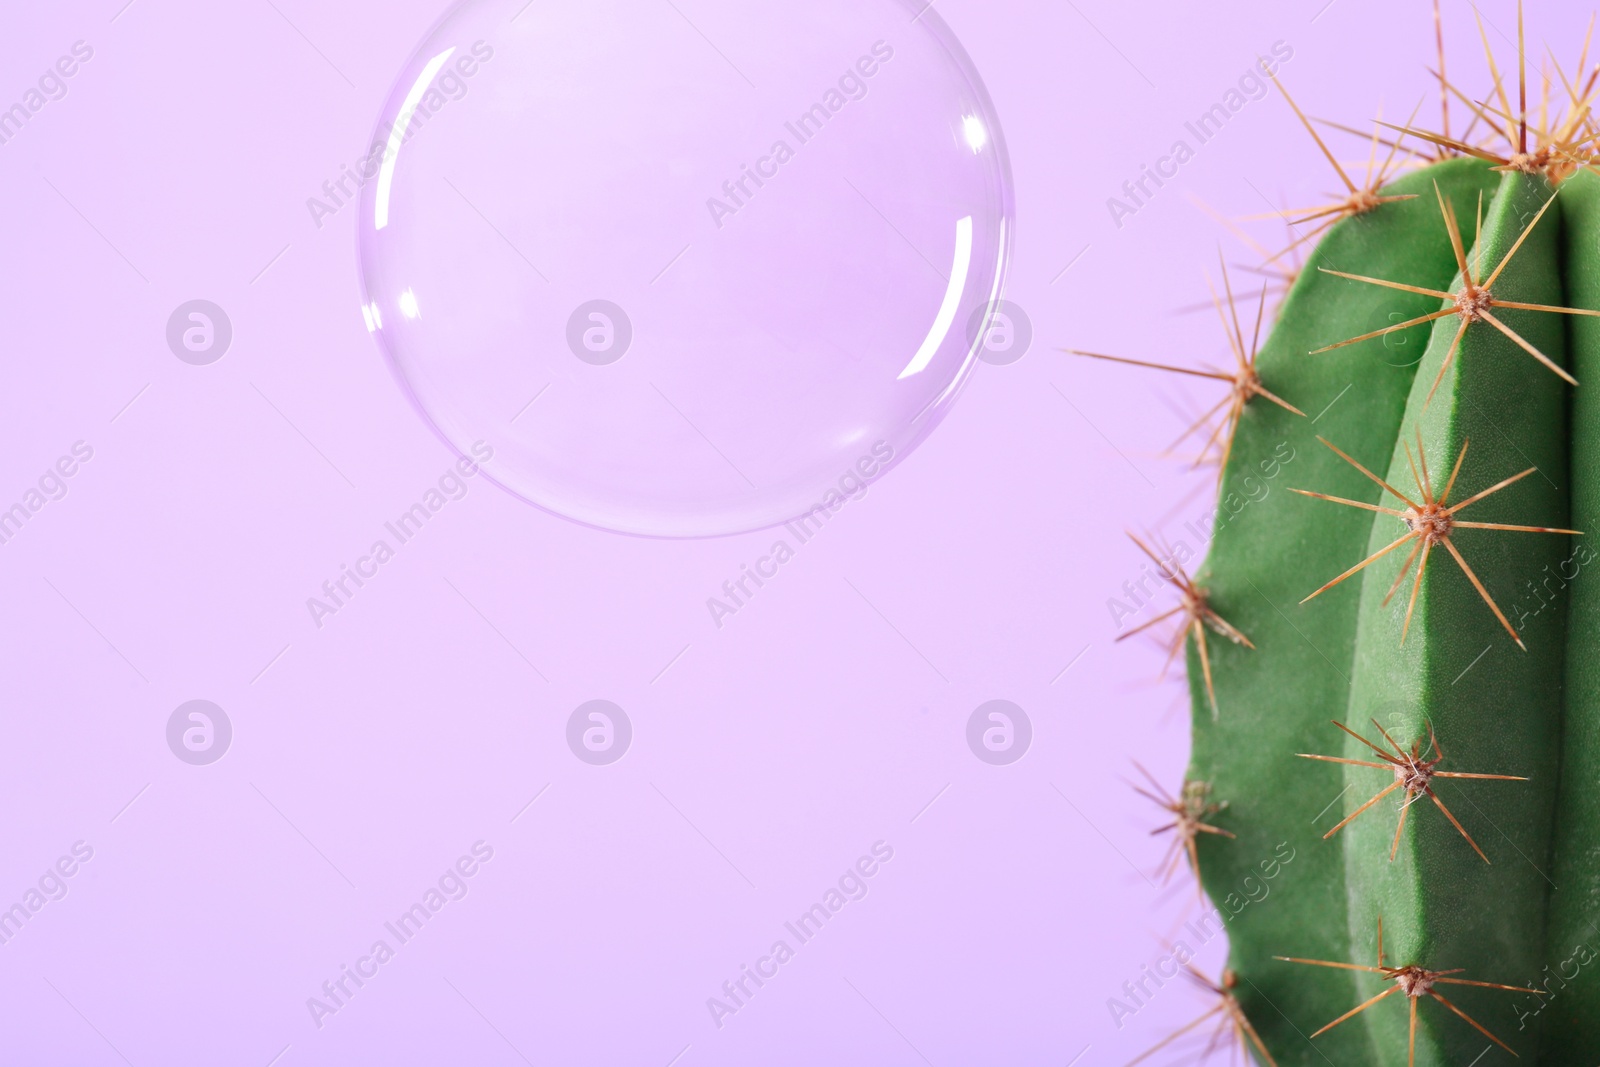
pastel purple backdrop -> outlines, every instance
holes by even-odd
[[[1182,681],[1157,679],[1164,652],[1156,640],[1120,643],[1107,603],[1140,568],[1124,529],[1182,530],[1209,513],[1207,476],[1160,452],[1209,401],[1206,389],[1059,354],[1067,345],[1184,362],[1227,358],[1214,317],[1191,312],[1218,257],[1253,258],[1194,202],[1237,216],[1319,200],[1338,183],[1279,98],[1250,100],[1120,227],[1106,202],[1153,163],[1278,40],[1294,50],[1282,72],[1308,112],[1356,122],[1434,105],[1428,8],[1354,0],[1147,6],[943,0],[937,5],[987,82],[1009,143],[1019,218],[1007,296],[1032,318],[1033,348],[1013,365],[982,365],[943,426],[718,629],[705,601],[768,547],[772,535],[657,542],[578,527],[478,480],[320,631],[304,602],[453,461],[392,380],[359,315],[353,212],[313,226],[304,201],[364,147],[393,78],[442,9],[437,0],[98,0],[12,7],[0,19],[0,105],[9,106],[81,40],[94,54],[1,150],[0,507],[10,507],[81,440],[94,453],[0,550],[3,639],[0,909],[47,888],[0,950],[0,1062],[22,1064],[819,1064],[1120,1064],[1207,1005],[1176,985],[1117,1027],[1106,1005],[1194,907],[1191,883],[1159,884],[1158,813],[1128,788],[1134,758],[1176,785],[1188,750]],[[175,359],[163,334],[173,308],[198,297],[226,308],[235,334],[224,359],[202,368]],[[580,763],[565,741],[572,709],[599,697],[626,708],[635,734],[625,758],[605,768]],[[1032,747],[1009,767],[981,763],[965,741],[968,716],[989,699],[1014,700],[1033,722]],[[224,759],[205,767],[175,759],[165,732],[175,707],[198,698],[225,708],[235,733]],[[784,930],[879,841],[894,851],[854,899],[802,946]],[[402,944],[385,929],[479,841],[494,852],[414,937]],[[719,1028],[706,1004],[782,938],[796,950]],[[317,1025],[307,1004],[382,939],[396,952]],[[1530,39],[1563,46],[1588,13],[1562,3],[1530,13]],[[1470,80],[1480,68],[1468,4],[1444,4],[1453,57]],[[1486,7],[1492,34],[1515,32],[1512,7]],[[1335,134],[1341,158],[1365,159],[1364,144]]]

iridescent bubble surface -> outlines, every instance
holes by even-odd
[[[360,255],[367,322],[422,416],[462,454],[481,440],[494,450],[486,474],[535,505],[594,526],[653,536],[706,536],[755,529],[843,505],[910,453],[948,411],[978,355],[968,321],[999,301],[1013,222],[1009,173],[1000,128],[977,73],[932,7],[892,0],[812,0],[800,5],[708,0],[466,0],[436,25],[395,83],[361,174]]]

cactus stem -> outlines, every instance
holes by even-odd
[[[1180,613],[1184,616],[1184,624],[1176,631],[1170,644],[1164,672],[1182,647],[1185,638],[1192,635],[1197,645],[1214,717],[1218,714],[1206,634],[1207,628],[1230,640],[1253,650],[1255,646],[1248,637],[1225,620],[1209,605],[1206,590],[1195,583],[1170,551],[1160,554],[1131,532],[1127,535],[1156,565],[1158,573],[1179,592],[1180,602],[1177,606],[1118,636],[1119,642],[1142,632]]]
[[[1391,849],[1390,860],[1394,860],[1409,807],[1423,795],[1430,798],[1486,864],[1491,861],[1434,792],[1431,783],[1434,778],[1516,781],[1528,781],[1526,777],[1475,773],[1441,771],[1436,768],[1445,758],[1432,725],[1428,723],[1429,750],[1424,752],[1419,738],[1407,751],[1373,719],[1373,724],[1394,751],[1393,755],[1336,720],[1334,725],[1373,751],[1383,763],[1304,753],[1297,753],[1301,758],[1391,771],[1396,780],[1323,836],[1328,839],[1397,788],[1405,788],[1405,797]]]
[[[1510,263],[1528,235],[1553,203],[1557,194],[1551,196],[1523,229],[1515,242],[1487,277],[1483,277],[1481,263],[1469,263],[1453,208],[1445,199],[1435,183],[1435,190],[1462,278],[1462,288],[1455,293],[1323,268],[1323,272],[1355,281],[1440,298],[1451,305],[1439,311],[1314,350],[1311,354],[1319,354],[1456,313],[1461,321],[1428,395],[1429,403],[1450,366],[1469,325],[1477,320],[1488,323],[1569,384],[1579,385],[1576,379],[1492,313],[1492,307],[1577,315],[1600,316],[1600,311],[1504,300],[1494,297],[1491,287]]]
[[[1195,842],[1198,834],[1205,833],[1232,839],[1237,835],[1209,823],[1207,819],[1228,808],[1226,802],[1217,803],[1210,800],[1211,784],[1187,779],[1181,787],[1181,797],[1174,797],[1136,760],[1133,764],[1155,792],[1147,790],[1135,783],[1129,783],[1136,792],[1173,816],[1173,822],[1150,831],[1152,836],[1176,831],[1176,836],[1161,863],[1160,874],[1163,885],[1169,882],[1186,854],[1196,879],[1197,894],[1204,894],[1199,882],[1200,863]]]
[[[1231,969],[1224,969],[1220,983],[1211,981],[1188,963],[1183,963],[1184,974],[1217,998],[1218,1002],[1195,1019],[1174,1031],[1155,1045],[1128,1062],[1124,1067],[1134,1067],[1189,1032],[1220,1015],[1217,1031],[1207,1046],[1208,1052],[1216,1050],[1230,1028],[1245,1060],[1249,1063],[1252,1045],[1269,1067],[1278,1066],[1257,1032],[1246,1016],[1232,990],[1238,985],[1238,975]]]
[[[1516,1056],[1515,1052],[1501,1040],[1437,991],[1439,983],[1544,995],[1542,990],[1452,977],[1461,970],[1435,971],[1413,964],[1397,968],[1384,965],[1381,917],[1378,924],[1378,965],[1374,967],[1338,962],[1280,956],[1273,957],[1286,962],[1378,974],[1395,984],[1314,1032],[1311,1037],[1317,1037],[1395,993],[1402,993],[1409,999],[1409,1061],[1414,1067],[1417,1017],[1416,1002],[1425,995],[1438,1001],[1500,1047]]]
[[[1373,505],[1300,489],[1291,489],[1294,493],[1396,517],[1404,523],[1408,532],[1307,596],[1303,604],[1350,577],[1407,542],[1415,539],[1421,552],[1401,636],[1401,645],[1405,642],[1431,548],[1441,546],[1447,550],[1515,643],[1526,651],[1525,644],[1451,540],[1455,528],[1580,535],[1580,531],[1538,526],[1460,521],[1456,516],[1461,510],[1509,486],[1538,470],[1531,467],[1453,505],[1448,503],[1471,440],[1464,440],[1443,495],[1435,500],[1418,429],[1416,460],[1412,460],[1412,471],[1422,502],[1415,502],[1322,437],[1317,439],[1377,484],[1409,506],[1404,510]],[[1418,552],[1414,548],[1384,602],[1388,602]],[[1411,459],[1410,444],[1404,444],[1406,455]],[[1419,476],[1417,460],[1422,464]]]

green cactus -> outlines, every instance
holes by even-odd
[[[1600,532],[1600,311],[1600,257],[1600,177],[1587,96],[1572,88],[1567,122],[1534,131],[1509,105],[1481,109],[1511,145],[1503,156],[1436,135],[1442,158],[1374,191],[1355,188],[1311,253],[1250,368],[1260,388],[1235,408],[1208,551],[1191,584],[1170,547],[1159,554],[1185,599],[1193,718],[1190,782],[1224,807],[1208,818],[1221,830],[1193,840],[1201,882],[1229,928],[1228,998],[1250,1025],[1233,1024],[1253,1057],[1280,1065],[1483,1063],[1592,1064],[1600,1060],[1600,580],[1580,530]],[[1219,622],[1249,642],[1203,639]],[[1271,863],[1272,899],[1251,903]]]

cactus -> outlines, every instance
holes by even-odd
[[[1192,703],[1193,750],[1182,795],[1202,798],[1207,831],[1184,839],[1205,892],[1229,921],[1228,995],[1243,1048],[1260,1063],[1426,1065],[1510,1062],[1568,1065],[1600,1062],[1600,582],[1580,530],[1600,531],[1600,298],[1600,129],[1588,115],[1596,84],[1561,81],[1568,101],[1530,126],[1525,85],[1514,109],[1490,53],[1495,98],[1471,109],[1501,146],[1397,126],[1438,153],[1396,181],[1346,182],[1348,196],[1312,215],[1322,229],[1257,353],[1229,309],[1224,328],[1254,391],[1238,384],[1223,432],[1218,512],[1206,558],[1189,580],[1180,555],[1163,546],[1160,567],[1180,587]],[[1285,844],[1296,852],[1269,904],[1235,907]],[[1231,641],[1203,642],[1207,619],[1225,619]]]

